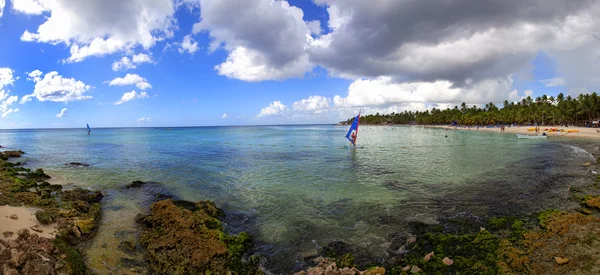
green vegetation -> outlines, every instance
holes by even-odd
[[[410,124],[414,123],[428,125],[446,125],[455,121],[462,125],[473,125],[518,124],[529,124],[538,123],[544,125],[571,125],[584,126],[592,120],[600,116],[600,98],[596,93],[588,94],[581,94],[576,98],[565,96],[561,93],[556,97],[543,95],[534,99],[527,97],[516,103],[505,100],[502,108],[498,108],[494,103],[490,102],[483,109],[476,106],[469,107],[464,102],[459,106],[443,110],[435,108],[422,112],[414,112],[408,111],[386,115],[379,114],[362,116],[361,123],[366,124]],[[354,118],[350,118],[346,123],[351,123]]]

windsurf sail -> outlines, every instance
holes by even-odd
[[[360,121],[360,112],[354,119],[351,126],[350,127],[347,134],[346,133],[346,137],[355,147],[358,132],[358,128]]]
[[[90,134],[91,130],[91,129],[89,125],[90,124],[86,124],[88,131],[88,136]]]

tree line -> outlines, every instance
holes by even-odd
[[[474,106],[470,107],[463,103],[459,106],[443,110],[435,108],[421,112],[406,111],[399,113],[367,115],[361,116],[360,124],[408,124],[441,125],[456,123],[463,125],[487,125],[510,124],[531,125],[535,124],[542,125],[562,125],[587,126],[600,115],[600,98],[596,93],[588,94],[581,94],[575,98],[560,93],[556,97],[544,95],[533,99],[529,96],[516,103],[505,100],[501,109],[491,102],[482,107]],[[353,117],[342,123],[352,123]]]

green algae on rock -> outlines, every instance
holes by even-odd
[[[182,201],[175,201],[170,199],[156,202],[151,207],[149,215],[139,219],[143,227],[140,242],[141,246],[145,249],[146,257],[153,272],[173,274],[196,274],[200,273],[213,274],[223,274],[230,272],[241,274],[263,274],[258,265],[258,259],[254,256],[245,261],[243,257],[252,247],[252,239],[248,234],[242,233],[237,236],[226,234],[218,218],[223,215],[222,211],[215,206],[213,202],[203,201],[194,203]]]

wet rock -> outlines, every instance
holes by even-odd
[[[137,248],[135,244],[133,242],[127,241],[122,241],[117,247],[117,248],[125,253],[130,254],[131,254],[135,253]]]
[[[14,232],[10,231],[5,231],[4,233],[3,231],[3,235],[5,238],[9,238],[13,236],[14,234]]]
[[[453,264],[453,260],[447,257],[443,258],[442,262],[446,265],[449,266]]]
[[[99,203],[102,199],[103,197],[102,193],[99,191],[94,191],[88,190],[81,188],[73,188],[75,189],[64,191],[63,190],[61,199],[68,201],[83,201],[91,204],[95,203]]]
[[[136,180],[134,181],[130,184],[124,187],[125,189],[134,188],[138,188],[146,184],[147,183],[139,180]]]
[[[13,214],[8,217],[11,219],[17,220],[18,219],[18,215],[14,214]]]
[[[43,210],[40,210],[35,213],[36,218],[40,223],[45,224],[49,224],[53,222],[55,218],[55,214],[51,212]]]
[[[80,238],[82,234],[78,227],[77,226],[73,226],[71,230],[72,233],[78,238]]]
[[[257,258],[251,257],[249,261],[243,263],[242,258],[252,246],[252,239],[248,234],[242,233],[237,236],[225,234],[218,218],[222,211],[211,202],[199,202],[194,205],[172,200],[155,202],[150,209],[150,215],[140,218],[143,228],[140,238],[140,245],[145,248],[146,258],[153,273],[175,273],[179,270],[184,270],[188,273],[199,274],[204,273],[209,270],[216,274],[225,274],[229,272],[241,274],[259,274]]]
[[[30,227],[30,229],[36,232],[41,233],[43,232],[43,230],[39,225],[35,225],[35,226]]]
[[[408,271],[412,268],[410,267],[412,266],[408,265],[404,267],[403,266],[402,271],[408,272],[406,271]]]
[[[127,268],[146,267],[147,265],[147,263],[142,260],[139,260],[127,258],[121,258],[120,261],[122,266]]]
[[[70,163],[66,163],[65,166],[74,167],[86,167],[90,166],[89,164],[78,162],[68,162]]]
[[[0,154],[0,159],[7,160],[8,158],[12,158],[19,157],[23,154],[24,154],[24,152],[20,150],[15,150],[17,151],[5,151],[1,153]]]
[[[126,208],[122,205],[105,205],[104,208],[105,210],[118,211],[124,209],[122,208]]]
[[[77,200],[72,202],[73,207],[78,211],[85,212],[83,213],[88,213],[90,209],[91,205],[85,201],[79,200]]]

